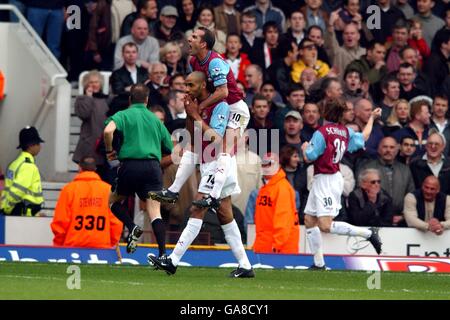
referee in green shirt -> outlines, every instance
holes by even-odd
[[[160,203],[151,199],[148,195],[150,191],[156,191],[162,189],[162,174],[160,163],[162,153],[161,149],[171,152],[173,148],[171,137],[167,129],[155,115],[147,109],[149,90],[145,84],[135,84],[130,91],[130,106],[125,110],[119,112],[107,119],[104,131],[104,138],[107,158],[111,161],[118,158],[120,162],[117,178],[117,186],[113,190],[110,200],[111,210],[124,224],[130,232],[127,241],[127,252],[132,253],[136,250],[137,242],[143,231],[139,226],[135,225],[127,212],[127,207],[124,203],[127,197],[136,194],[141,200],[146,202],[146,207],[159,248],[159,256],[165,255],[165,229],[160,212]],[[113,135],[115,130],[119,130],[123,135],[123,142],[118,155],[112,147]]]

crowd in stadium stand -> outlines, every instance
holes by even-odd
[[[128,92],[132,84],[145,83],[150,89],[149,108],[159,116],[171,133],[184,127],[186,117],[182,100],[184,77],[191,71],[188,62],[188,38],[196,28],[203,26],[214,32],[216,39],[214,48],[229,64],[250,108],[251,118],[248,128],[264,133],[278,141],[268,141],[269,148],[260,151],[260,143],[251,140],[245,148],[245,157],[255,159],[256,166],[239,163],[242,194],[233,198],[235,208],[244,219],[243,226],[253,222],[256,195],[254,190],[261,186],[260,158],[275,145],[280,153],[280,164],[296,193],[299,218],[303,222],[303,211],[313,176],[311,166],[303,162],[301,147],[323,123],[321,113],[327,101],[343,98],[347,104],[346,125],[356,131],[362,131],[375,107],[382,107],[382,115],[375,125],[363,151],[345,154],[341,168],[345,182],[343,207],[338,219],[359,225],[425,228],[411,217],[415,201],[411,197],[420,197],[422,186],[427,176],[434,175],[442,195],[450,195],[450,127],[448,105],[450,93],[450,5],[448,1],[435,0],[328,0],[225,0],[221,1],[181,0],[95,0],[10,0],[23,5],[22,10],[32,26],[45,38],[50,49],[69,71],[69,81],[77,83],[80,72],[93,69],[112,71],[110,97],[103,96],[94,82],[100,80],[99,73],[90,73],[84,84],[84,95],[77,98],[76,111],[86,124],[91,123],[96,136],[76,148],[91,148],[90,152],[96,152],[102,178],[109,182],[113,179],[97,140],[101,135],[98,130],[105,118],[128,106]],[[180,200],[175,209],[173,205],[163,205],[163,216],[170,231],[180,231],[185,220],[184,214],[192,201],[197,178],[193,177],[180,193]],[[70,5],[79,5],[81,9],[81,29],[69,30],[62,20],[70,17],[56,15]],[[171,185],[177,168],[167,157],[162,162],[165,186]],[[92,114],[90,120],[84,117],[88,99],[96,98],[95,110],[106,110],[106,114]],[[450,206],[442,207],[441,221],[450,220]],[[427,213],[419,212],[418,216],[427,222],[430,218]],[[380,10],[366,11],[370,5],[376,5]],[[403,215],[408,206],[408,219]],[[280,135],[270,135],[278,129]],[[75,161],[83,155],[76,153]],[[435,210],[427,205],[425,211]],[[45,21],[53,21],[55,27]]]

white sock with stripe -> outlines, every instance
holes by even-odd
[[[171,259],[174,266],[177,266],[182,257],[191,244],[195,239],[199,233],[201,229],[203,221],[202,219],[190,218],[177,243],[173,251],[169,256]]]

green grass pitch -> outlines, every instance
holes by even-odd
[[[255,279],[240,279],[226,278],[231,269],[215,268],[179,267],[175,276],[169,276],[160,271],[156,271],[149,267],[122,265],[79,265],[81,273],[81,289],[69,290],[66,284],[68,278],[71,274],[67,273],[68,264],[58,264],[3,262],[0,266],[0,299],[147,299],[208,300],[225,299],[263,300],[336,299],[450,299],[450,274],[398,273],[387,272],[381,273],[380,284],[381,288],[369,290],[366,285],[370,274],[363,272],[341,271],[278,270],[257,269]]]

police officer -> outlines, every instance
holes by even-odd
[[[41,151],[41,143],[45,142],[41,138],[36,128],[28,126],[20,130],[19,139],[19,145],[17,149],[21,148],[22,152],[8,167],[6,171],[5,188],[2,194],[0,212],[7,215],[24,216],[33,216],[41,210],[42,203],[44,202],[40,175],[38,167],[36,166],[34,157]]]
[[[125,110],[118,112],[106,120],[107,125],[104,130],[104,137],[107,159],[111,161],[117,158],[121,161],[118,173],[117,185],[110,198],[111,211],[123,222],[130,232],[127,241],[127,253],[136,251],[137,241],[144,231],[133,223],[124,201],[128,196],[132,196],[136,193],[141,200],[146,202],[146,207],[159,248],[159,256],[165,255],[165,227],[160,215],[160,203],[149,198],[149,192],[160,190],[162,186],[162,174],[160,163],[163,147],[165,152],[172,152],[173,146],[169,132],[159,119],[146,107],[148,102],[149,90],[145,84],[135,84],[130,91],[130,106]],[[118,156],[112,146],[113,134],[117,130],[123,134],[123,141]]]

